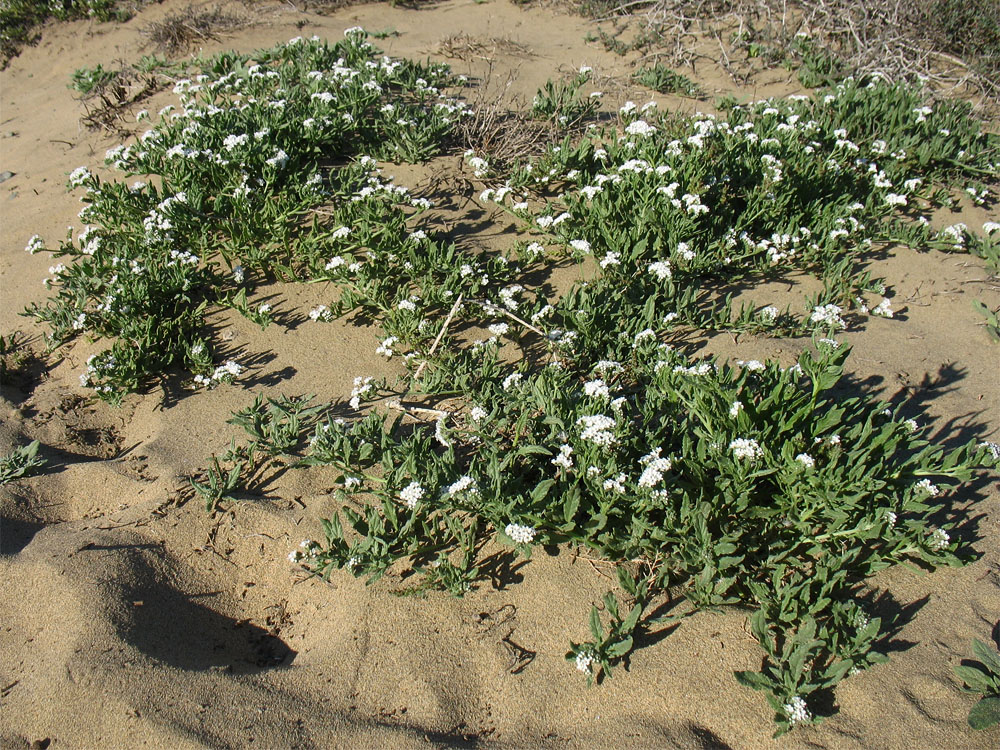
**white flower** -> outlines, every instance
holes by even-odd
[[[414,509],[419,501],[425,494],[424,488],[417,481],[412,481],[408,486],[401,491],[399,496],[409,508]]]
[[[582,427],[581,432],[581,438],[601,446],[607,446],[618,441],[611,430],[616,426],[615,419],[604,414],[581,416],[576,423],[578,427]]]
[[[574,249],[580,252],[587,254],[591,253],[591,246],[589,242],[585,240],[580,239],[570,240],[570,246]]]
[[[806,453],[799,453],[795,458],[795,460],[802,464],[805,468],[810,469],[815,466],[815,459]]]
[[[222,382],[232,382],[232,380],[242,374],[244,368],[230,359],[222,365],[216,368],[211,377],[211,381]]]
[[[35,254],[39,251],[44,249],[44,243],[40,236],[36,234],[30,238],[25,248],[25,251],[31,254]]]
[[[665,260],[656,262],[652,263],[648,266],[649,272],[656,276],[659,281],[672,278],[672,271],[670,263]]]
[[[995,232],[1000,231],[1000,223],[987,221],[983,224],[982,228],[984,233],[988,234],[992,234]]]
[[[341,239],[348,236],[352,230],[345,226],[341,226],[332,233],[331,236],[332,239]]]
[[[928,546],[933,550],[940,550],[946,548],[950,543],[950,535],[942,529],[934,529],[930,534],[928,540]]]
[[[763,323],[770,324],[775,322],[778,316],[779,312],[778,308],[774,306],[766,306],[758,312],[758,316]]]
[[[530,544],[533,540],[536,534],[536,530],[532,527],[513,523],[509,523],[505,528],[505,534],[517,543],[524,544]]]
[[[809,320],[815,323],[826,324],[834,328],[842,329],[846,328],[846,324],[840,315],[842,311],[839,306],[831,304],[820,306],[815,306]]]
[[[502,384],[502,388],[506,391],[519,384],[523,378],[523,374],[515,372],[505,378]]]
[[[903,206],[907,205],[907,198],[905,195],[893,193],[888,193],[885,197],[885,202],[890,205],[895,206]]]
[[[981,449],[986,449],[993,461],[1000,461],[1000,445],[989,441],[985,441],[976,446]]]
[[[69,179],[70,186],[74,188],[83,186],[85,184],[90,180],[92,176],[89,170],[86,166],[80,166],[72,171],[70,174]]]
[[[729,414],[732,418],[736,418],[743,409],[744,408],[742,402],[736,399],[732,404],[729,410]]]
[[[365,396],[374,389],[373,381],[373,377],[369,376],[365,377],[359,376],[354,379],[354,386],[351,393],[351,397],[349,403],[352,409],[359,410],[361,397]]]
[[[478,491],[475,486],[475,482],[469,475],[464,475],[448,487],[447,492],[448,495],[454,495],[467,490],[470,494],[474,494]]]
[[[231,151],[239,146],[246,144],[249,140],[249,135],[245,133],[241,134],[233,134],[227,135],[223,141],[223,146],[227,151]]]
[[[563,444],[560,448],[559,455],[551,461],[552,464],[567,469],[573,468],[573,461],[571,457],[573,450],[571,446],[567,444]]]
[[[595,379],[584,384],[584,391],[586,395],[593,398],[604,399],[610,398],[610,392],[608,387],[604,381],[600,379]]]
[[[793,696],[787,704],[784,704],[783,709],[788,719],[790,725],[811,721],[812,716],[804,699],[798,696]]]
[[[885,512],[885,517],[889,528],[894,527],[897,521],[897,513],[890,511]]]
[[[488,412],[480,406],[474,406],[470,411],[469,415],[472,420],[477,423],[483,420],[488,416]]]
[[[277,169],[282,169],[287,163],[289,158],[285,151],[281,149],[277,149],[273,157],[266,160],[267,164],[276,168]]]
[[[737,438],[730,442],[729,447],[735,458],[743,460],[748,460],[752,461],[763,457],[763,452],[756,440],[744,438]]]
[[[398,341],[398,337],[394,336],[389,336],[383,340],[376,349],[375,353],[385,356],[387,358],[391,358],[394,353],[392,346]]]
[[[914,485],[914,492],[927,495],[929,497],[936,497],[940,492],[938,487],[932,483],[926,477]]]
[[[508,333],[509,329],[509,324],[500,322],[500,323],[491,324],[488,329],[492,335],[497,336],[502,336]]]
[[[643,120],[636,120],[628,125],[625,129],[625,132],[630,135],[636,135],[645,136],[650,135],[656,131],[656,128],[650,125]]]
[[[332,320],[333,318],[332,314],[327,306],[323,305],[320,305],[309,312],[309,318],[314,321],[320,321],[327,322]]]
[[[755,372],[766,370],[766,366],[761,361],[755,360],[744,361],[742,360],[738,360],[738,364],[742,366],[746,369]]]
[[[604,258],[600,262],[600,267],[604,269],[612,265],[620,265],[620,254],[612,251],[606,254]]]
[[[615,492],[619,494],[624,494],[626,490],[625,481],[628,479],[624,473],[620,473],[612,478],[607,479],[603,483],[603,489]]]
[[[587,650],[583,650],[577,654],[575,661],[576,669],[588,675],[592,673],[595,658],[591,651]]]
[[[891,301],[887,298],[883,298],[883,300],[874,308],[870,311],[871,315],[888,318],[893,318],[894,313],[891,307]]]
[[[345,37],[357,34],[358,35],[366,35],[364,28],[360,26],[356,26],[345,29],[343,33]]]

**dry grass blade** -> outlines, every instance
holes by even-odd
[[[491,66],[474,101],[470,102],[474,114],[463,119],[457,127],[457,142],[461,150],[472,150],[479,154],[487,156],[493,167],[501,172],[519,161],[542,154],[557,132],[551,123],[533,119],[525,113],[530,109],[525,103],[514,99],[509,93],[509,88],[514,79],[514,74],[510,74],[503,83],[497,83],[493,75]]]
[[[494,37],[480,39],[461,33],[443,39],[438,46],[439,54],[454,59],[466,61],[473,59],[489,59],[499,54],[521,57],[533,57],[534,53],[526,46],[507,37],[499,38]]]
[[[705,56],[705,41],[720,40],[725,69],[736,82],[745,85],[757,70],[798,61],[792,49],[795,34],[805,33],[822,49],[842,63],[845,73],[876,74],[899,81],[929,80],[938,90],[978,93],[986,108],[1000,108],[1000,4],[993,0],[871,0],[861,3],[850,0],[577,0],[574,4],[579,11],[594,18],[595,22],[638,23],[654,51],[675,63]],[[717,50],[707,55],[714,59]]]
[[[218,7],[211,8],[189,5],[184,10],[167,16],[161,21],[151,23],[142,31],[159,50],[171,55],[187,51],[193,43],[201,41],[218,39],[217,34],[229,32],[242,28],[248,24],[248,20],[224,11]]]
[[[98,85],[83,97],[87,112],[80,118],[83,124],[92,129],[105,129],[116,131],[115,123],[123,119],[123,113],[161,89],[164,83],[155,76],[141,73],[128,66],[116,71],[112,78]],[[100,104],[93,106],[88,102],[99,100]]]

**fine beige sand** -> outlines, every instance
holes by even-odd
[[[44,474],[0,488],[0,748],[385,748],[410,747],[979,749],[998,745],[1000,734],[973,732],[965,723],[973,698],[963,693],[951,668],[970,655],[971,638],[989,640],[1000,614],[1000,495],[995,477],[964,487],[954,500],[958,515],[977,519],[977,563],[924,575],[894,568],[871,583],[907,614],[890,662],[845,681],[835,692],[840,712],[823,724],[774,740],[764,696],[737,685],[732,670],[759,668],[761,654],[740,612],[700,613],[635,651],[628,668],[591,690],[563,656],[571,639],[585,640],[589,607],[614,585],[605,566],[567,550],[517,563],[461,600],[438,593],[398,597],[407,583],[398,572],[371,586],[339,572],[328,583],[304,577],[286,558],[302,539],[320,535],[319,520],[334,511],[331,474],[289,471],[228,512],[209,517],[199,502],[175,503],[185,479],[238,433],[225,420],[257,393],[315,394],[325,402],[347,397],[354,376],[398,373],[374,352],[378,331],[344,323],[274,325],[262,334],[239,316],[215,315],[220,338],[254,365],[239,384],[209,391],[131,396],[118,409],[89,401],[77,378],[98,345],[82,340],[55,353],[33,379],[3,384],[0,400],[0,453],[36,438],[49,462]],[[66,87],[75,68],[136,60],[149,50],[142,27],[186,6],[182,0],[167,0],[121,25],[80,22],[52,25],[1,74],[0,170],[15,173],[0,185],[0,332],[22,331],[41,354],[44,330],[18,313],[44,297],[49,255],[23,252],[29,236],[38,233],[53,247],[78,220],[79,199],[65,190],[66,174],[81,164],[96,169],[122,136],[82,126],[84,107]],[[855,350],[848,367],[856,378],[934,426],[934,440],[951,444],[973,438],[1000,442],[1000,345],[991,343],[970,301],[1000,305],[998,286],[975,258],[904,250],[872,263],[894,290],[895,320],[871,319],[846,335]],[[441,40],[461,32],[485,43],[478,57],[449,60],[458,72],[516,78],[509,93],[528,99],[546,79],[590,64],[613,107],[629,96],[649,97],[627,83],[636,56],[620,57],[584,40],[593,23],[551,8],[521,8],[506,0],[449,0],[414,9],[359,4],[322,17],[287,3],[232,6],[250,25],[206,44],[201,51],[250,50],[311,33],[337,40],[349,25],[400,32],[376,43],[392,55],[441,59]],[[419,167],[386,165],[385,171],[420,193],[444,178],[457,195],[445,220],[461,227],[482,188],[452,155]],[[783,70],[760,75],[754,90],[741,90],[707,57],[691,75],[710,92],[754,97],[795,92],[795,78]],[[726,335],[709,340],[708,348],[725,356],[791,359],[804,342]],[[322,289],[279,285],[270,290],[277,310],[300,314],[326,299]],[[506,222],[489,215],[463,242],[500,250],[514,242]],[[935,220],[978,227],[998,217],[968,207]],[[711,105],[657,96],[664,106],[688,111]],[[133,108],[158,108],[173,98],[168,90]],[[134,132],[134,110],[117,125]],[[523,46],[493,45],[491,39],[511,40]]]

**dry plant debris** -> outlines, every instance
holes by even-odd
[[[194,42],[219,39],[217,34],[229,32],[242,28],[249,22],[245,19],[217,8],[189,6],[181,12],[168,15],[161,21],[151,23],[143,31],[157,49],[171,55],[187,51]]]

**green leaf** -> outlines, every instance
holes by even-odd
[[[973,651],[978,659],[982,662],[993,675],[1000,677],[1000,655],[997,651],[978,639],[973,639]]]
[[[979,730],[983,730],[1000,723],[1000,695],[993,695],[982,698],[970,711],[968,717],[968,724],[974,729]]]
[[[636,628],[643,609],[642,604],[638,603],[633,606],[633,607],[629,614],[623,622],[620,628],[621,632],[626,632],[631,633]]]
[[[604,640],[604,636],[599,613],[596,606],[592,606],[590,617],[590,628],[593,636],[599,643]]]
[[[744,686],[756,690],[769,690],[773,687],[773,683],[768,677],[761,673],[748,671],[735,671],[734,675],[737,681]]]
[[[962,665],[954,666],[955,673],[972,691],[982,694],[987,694],[993,690],[993,685],[987,674],[975,667]]]
[[[606,652],[609,658],[618,658],[630,652],[633,647],[633,640],[632,636],[627,636],[610,646]]]

